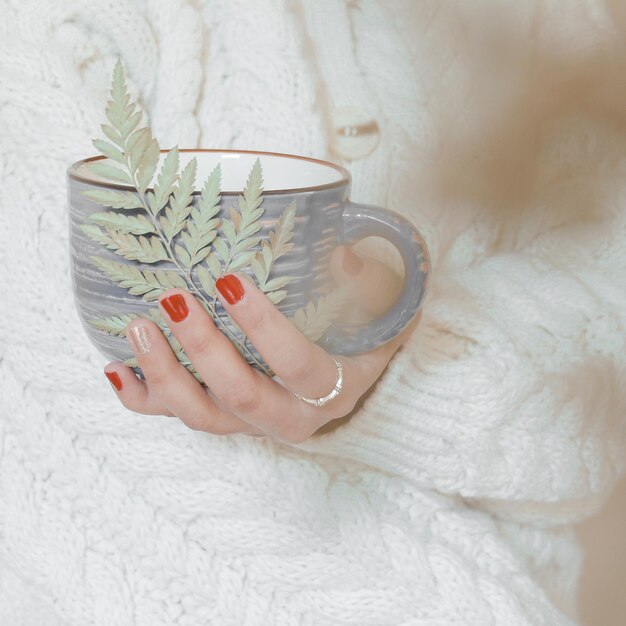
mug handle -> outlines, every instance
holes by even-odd
[[[383,237],[389,241],[399,250],[404,266],[404,283],[403,288],[396,302],[385,314],[369,323],[355,326],[345,325],[335,325],[327,334],[321,345],[330,353],[350,355],[358,354],[372,350],[397,336],[410,322],[418,312],[426,293],[430,262],[427,246],[418,230],[404,217],[390,210],[370,204],[357,203],[347,200],[342,217],[343,229],[339,236],[339,243],[349,246],[369,236]]]

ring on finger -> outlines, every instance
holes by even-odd
[[[338,360],[332,357],[337,370],[337,380],[332,390],[326,395],[320,398],[308,398],[301,395],[296,392],[292,392],[296,397],[305,402],[313,405],[317,407],[321,407],[335,398],[340,395],[343,388],[343,366]]]

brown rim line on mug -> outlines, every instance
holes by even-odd
[[[333,168],[341,174],[341,178],[333,182],[297,188],[263,190],[263,195],[269,195],[291,193],[299,193],[311,191],[319,191],[336,188],[351,182],[351,174],[347,169],[330,161],[294,154],[269,151],[262,151],[238,149],[194,148],[178,148],[179,153],[227,153],[261,155],[279,157],[286,157],[314,163]],[[131,191],[136,189],[133,185],[97,180],[81,176],[75,171],[82,165],[99,160],[109,159],[103,155],[98,155],[79,160],[67,168],[67,175],[72,179],[95,186],[112,189]],[[221,190],[220,195],[241,195],[241,189],[237,190]],[[201,195],[201,190],[195,189],[191,195]],[[160,154],[167,153],[172,149],[160,149]],[[154,190],[151,185],[145,190]]]

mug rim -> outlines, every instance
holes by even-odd
[[[344,167],[330,161],[296,154],[268,151],[236,149],[202,148],[179,148],[178,152],[221,153],[251,154],[298,159],[322,165],[333,168],[341,174],[341,178],[334,182],[295,188],[263,190],[263,195],[288,194],[326,190],[340,187],[350,183],[352,174]],[[69,178],[82,182],[89,185],[111,189],[124,190],[135,190],[132,185],[114,182],[96,181],[83,177],[77,173],[76,169],[86,163],[108,158],[104,155],[97,155],[79,160],[70,165],[66,171]],[[219,195],[240,195],[243,190],[222,190]],[[194,190],[191,195],[200,195],[202,190]],[[172,149],[160,149],[159,153],[168,153]],[[152,185],[146,190],[153,190]]]

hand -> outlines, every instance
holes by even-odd
[[[359,399],[376,381],[393,355],[418,322],[418,317],[396,338],[372,351],[355,357],[335,356],[343,365],[344,382],[342,394],[319,408],[294,397],[292,390],[310,399],[324,396],[334,387],[337,377],[336,366],[328,353],[303,335],[243,273],[234,278],[220,279],[217,284],[222,288],[230,286],[230,300],[218,291],[218,297],[228,314],[246,335],[281,381],[277,381],[249,365],[192,294],[182,289],[171,289],[162,294],[158,302],[161,313],[197,371],[210,389],[205,389],[177,359],[166,338],[156,324],[143,318],[132,320],[127,327],[127,337],[146,380],[139,379],[131,369],[118,362],[109,363],[104,369],[123,405],[138,413],[177,416],[190,428],[221,435],[239,433],[254,435],[270,435],[289,444],[302,442],[327,423],[350,413]],[[334,250],[331,259],[332,274],[338,285],[351,281],[357,301],[370,314],[379,315],[393,303],[401,288],[401,278],[381,262],[341,246]]]

